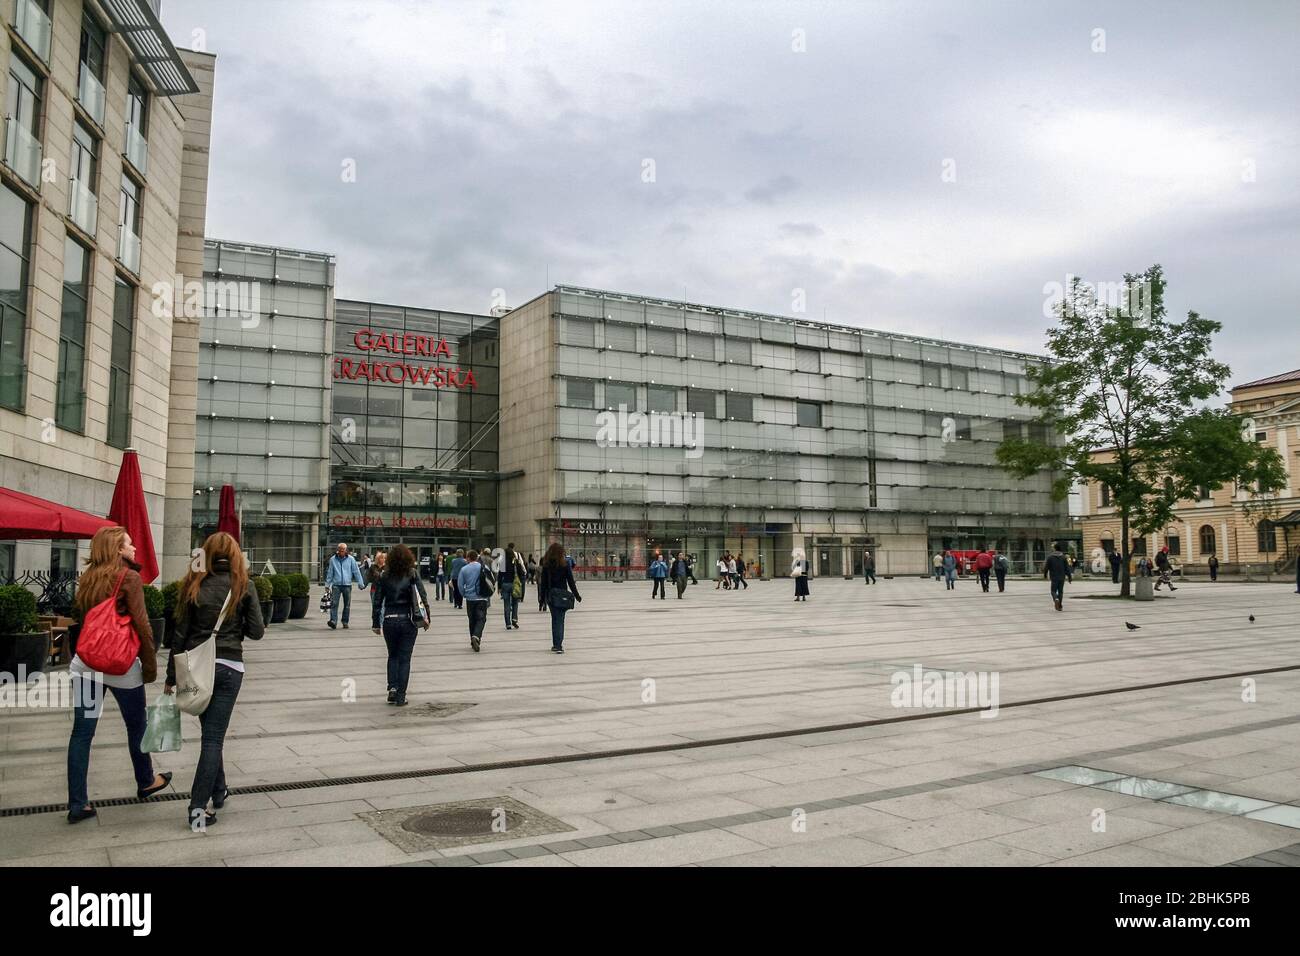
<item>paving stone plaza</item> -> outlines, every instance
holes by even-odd
[[[263,642],[245,644],[247,673],[224,749],[231,797],[212,830],[190,833],[183,800],[197,759],[197,720],[185,717],[185,746],[155,762],[176,777],[161,801],[136,802],[123,728],[112,702],[98,729],[89,777],[98,817],[71,828],[65,819],[68,709],[10,710],[0,728],[0,863],[10,866],[300,865],[461,866],[743,865],[1282,866],[1300,864],[1300,634],[1294,585],[1191,582],[1149,604],[1093,598],[1116,590],[1107,580],[1069,585],[1063,613],[1052,610],[1046,582],[1016,578],[1002,595],[962,579],[951,593],[934,581],[898,578],[877,584],[816,578],[808,603],[795,604],[789,580],[757,582],[739,594],[693,585],[682,600],[649,601],[650,582],[583,584],[583,603],[569,615],[564,657],[549,654],[549,623],[528,593],[517,630],[504,631],[494,601],[481,654],[470,651],[463,612],[435,603],[432,627],[417,640],[408,708],[385,706],[383,641],[370,631],[368,601],[354,598],[351,629],[330,631],[320,613],[270,628]],[[979,675],[987,692],[958,715],[943,693],[907,695],[909,679],[948,672]]]

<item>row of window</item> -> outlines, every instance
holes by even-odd
[[[730,364],[753,365],[754,342],[748,339],[691,331],[682,333],[674,329],[612,323],[603,323],[603,347],[612,350],[725,362]],[[844,354],[793,345],[795,371],[809,373],[847,374],[860,369],[846,364]],[[933,362],[913,363],[918,367],[922,386],[967,390],[971,388],[970,369]],[[596,321],[564,317],[562,339],[565,345],[597,348]],[[984,372],[983,375],[1001,375],[1002,389],[1006,394],[1015,395],[1024,392],[1024,380],[1020,375]],[[644,349],[638,344],[638,328],[644,336]]]
[[[1260,521],[1256,527],[1257,539],[1257,551],[1262,554],[1277,553],[1277,528],[1273,522],[1266,519]],[[1198,530],[1199,555],[1208,556],[1217,554],[1216,547],[1217,543],[1216,532],[1212,525],[1204,524]],[[1164,541],[1171,554],[1178,556],[1181,552],[1181,536],[1170,534],[1165,536]],[[1146,537],[1139,537],[1132,540],[1132,554],[1137,555],[1146,554]],[[1102,547],[1108,554],[1114,550],[1114,538],[1102,536]]]
[[[1099,483],[1099,499],[1100,507],[1110,507],[1112,503],[1112,491],[1107,483]],[[1195,501],[1211,501],[1211,489],[1207,486],[1198,486]],[[1165,478],[1165,488],[1171,495],[1173,492],[1173,482],[1171,478]]]

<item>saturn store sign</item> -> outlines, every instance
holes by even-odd
[[[402,332],[376,332],[368,328],[356,331],[354,342],[360,354],[356,357],[334,356],[333,377],[336,381],[365,379],[373,383],[424,385],[439,388],[474,389],[477,383],[473,371],[443,363],[439,359],[451,360],[451,350],[445,338]]]

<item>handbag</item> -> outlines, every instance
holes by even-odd
[[[413,624],[421,625],[419,624],[427,625],[430,619],[428,610],[420,596],[419,589],[417,585],[417,579],[413,576],[410,581],[410,585],[412,592],[412,605],[416,613],[419,617],[419,621],[412,620]]]
[[[208,708],[215,682],[216,636],[223,622],[230,599],[230,592],[228,592],[210,637],[196,647],[174,655],[176,680],[175,694],[180,710],[193,715],[200,715]]]
[[[568,610],[573,609],[575,603],[573,593],[566,588],[556,587],[552,587],[549,591],[547,597],[547,602],[550,607],[557,610]]]
[[[485,598],[492,596],[495,591],[495,578],[485,564],[482,568],[479,579],[478,588],[479,596]]]
[[[522,599],[524,592],[523,583],[520,576],[517,573],[513,580],[511,588],[511,596],[515,601]]]
[[[146,729],[140,745],[141,753],[175,752],[182,750],[182,732],[180,714],[174,695],[162,694],[148,708]]]
[[[121,584],[126,574],[124,569],[118,579],[111,596],[94,606],[85,616],[77,645],[77,655],[86,666],[108,675],[118,676],[126,674],[132,667],[140,652],[140,639],[134,629],[130,615],[117,613],[116,604]]]

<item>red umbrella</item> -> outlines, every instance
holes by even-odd
[[[75,509],[6,488],[0,488],[0,540],[15,539],[67,539],[90,538],[101,528],[115,526],[115,522]]]
[[[240,526],[235,505],[235,493],[232,485],[227,484],[222,486],[220,495],[217,533],[224,532],[229,534],[240,544]]]
[[[159,574],[137,455],[132,448],[124,452],[108,518],[125,529],[129,534],[136,549],[136,562],[141,566],[140,575],[143,582],[147,584],[157,579]]]

